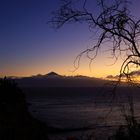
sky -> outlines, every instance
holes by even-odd
[[[74,70],[73,63],[76,57],[81,51],[85,49],[92,44],[93,40],[95,36],[90,32],[86,24],[68,24],[64,26],[58,30],[53,29],[46,23],[52,18],[52,12],[59,8],[60,4],[60,0],[0,0],[0,76],[27,76],[39,74],[45,74],[51,71],[55,71],[56,72],[63,75],[84,75],[96,77],[105,77],[110,74],[117,75],[119,71],[121,64],[122,60],[119,60],[115,65],[111,65],[113,62],[113,60],[109,58],[107,53],[101,52],[93,62],[90,70],[89,63],[88,58],[83,57],[80,62],[80,66],[78,70],[74,72],[71,72]],[[139,16],[139,10],[140,0],[133,0],[133,4],[131,6],[131,10],[134,15]]]

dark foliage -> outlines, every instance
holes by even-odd
[[[129,108],[130,109],[126,109],[125,106],[122,106],[122,113],[125,120],[126,125],[123,126],[122,124],[117,130],[114,136],[108,139],[113,140],[140,140],[140,123],[136,116],[135,115],[134,109],[134,105],[132,97],[130,97],[129,100],[129,104],[127,105]]]
[[[134,125],[130,127],[128,125],[126,126],[120,126],[117,130],[115,134],[111,137],[107,138],[110,140],[140,140],[140,124],[135,124],[137,125]]]
[[[41,122],[33,117],[28,111],[28,106],[24,95],[20,89],[16,84],[15,82],[11,80],[7,80],[5,77],[4,79],[0,79],[0,140],[36,140],[34,139],[43,140],[47,140],[46,129],[46,125]]]

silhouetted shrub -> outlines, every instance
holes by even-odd
[[[126,109],[123,105],[122,108],[122,113],[125,120],[125,123],[127,123],[123,126],[121,126],[117,129],[115,135],[108,139],[111,140],[140,140],[140,123],[136,117],[135,118],[134,107],[133,98],[131,97],[129,98],[128,107],[130,108]]]
[[[0,140],[36,140],[34,139],[43,140],[47,140],[46,130],[46,125],[33,117],[28,111],[28,108],[27,103],[25,99],[25,97],[21,90],[13,80],[9,80],[5,78],[4,79],[0,79]]]
[[[129,126],[121,126],[117,129],[115,134],[113,136],[108,139],[109,140],[140,140],[140,125],[135,126],[130,128],[127,127]]]

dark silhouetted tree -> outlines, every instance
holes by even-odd
[[[129,11],[128,6],[129,6],[129,2],[125,0],[97,0],[97,4],[98,8],[95,12],[93,10],[95,1],[87,0],[81,0],[77,1],[73,0],[62,0],[62,4],[60,8],[55,12],[53,17],[51,21],[50,22],[53,26],[53,27],[58,29],[67,23],[73,23],[77,22],[81,23],[85,22],[88,26],[91,32],[98,31],[96,35],[97,39],[97,41],[94,45],[80,53],[77,57],[74,64],[76,70],[79,67],[79,63],[81,58],[85,53],[90,60],[90,64],[93,61],[98,54],[99,49],[104,48],[106,48],[105,44],[107,43],[105,42],[111,43],[110,47],[108,47],[108,49],[111,53],[112,57],[115,58],[115,62],[119,57],[123,55],[124,60],[121,66],[120,71],[119,80],[123,77],[125,76],[128,81],[131,81],[131,76],[133,69],[139,67],[140,63],[139,41],[140,35],[140,20],[138,20],[133,16],[131,15],[131,11]],[[92,9],[92,5],[93,3],[93,7]]]
[[[79,63],[83,55],[85,55],[89,58],[90,64],[95,59],[98,54],[99,50],[102,49],[107,48],[107,51],[110,51],[111,56],[115,59],[115,63],[119,58],[123,57],[123,61],[120,69],[120,73],[118,77],[119,78],[117,84],[119,83],[121,79],[125,77],[128,82],[132,82],[132,77],[140,65],[140,52],[139,48],[140,30],[140,20],[133,16],[130,11],[128,7],[131,1],[123,0],[96,0],[97,4],[97,8],[94,7],[95,1],[91,0],[62,0],[62,4],[59,9],[55,12],[53,17],[50,22],[53,27],[57,29],[61,27],[67,23],[86,23],[96,39],[91,47],[82,51],[76,58],[74,63],[75,69],[79,69]],[[126,115],[124,116],[126,120],[127,124],[127,128],[120,127],[116,133],[115,137],[111,138],[116,140],[121,139],[136,139],[136,140],[140,138],[139,131],[140,133],[140,127],[139,123],[135,119],[134,117],[133,106],[130,110],[132,116]],[[115,86],[116,88],[116,82],[114,82]],[[97,33],[95,36],[95,30]]]
[[[9,80],[5,78],[4,79],[0,79],[0,140],[36,140],[34,139],[43,140],[47,140],[47,136],[46,134],[47,130],[45,124],[34,118],[28,111],[28,105],[25,99],[25,97],[21,90],[13,80]]]

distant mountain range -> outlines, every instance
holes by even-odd
[[[50,72],[50,73],[43,75],[40,74],[31,76],[31,77],[18,78],[14,78],[17,83],[22,87],[88,87],[101,86],[107,82],[109,81],[98,78],[84,76],[80,75],[76,76],[64,76],[60,75],[55,72]]]
[[[41,74],[30,76],[32,77],[27,77],[30,78],[54,78],[63,77],[63,76],[58,74],[55,72],[49,72],[48,74],[42,75]]]

